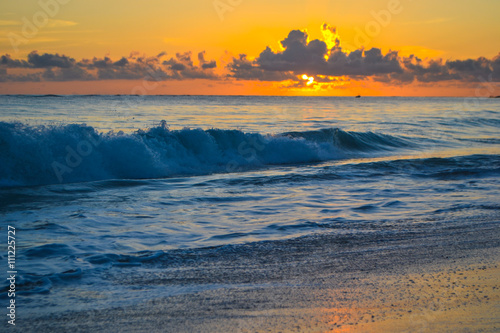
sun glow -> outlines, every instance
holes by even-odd
[[[323,39],[326,44],[328,49],[331,50],[332,48],[340,46],[340,38],[338,33],[336,27],[331,26],[327,23],[323,23],[321,27],[321,31],[323,36]]]
[[[308,86],[314,83],[314,77],[310,76],[312,77],[310,77],[305,74],[303,74],[302,77],[302,79],[309,81],[306,83],[307,85]]]

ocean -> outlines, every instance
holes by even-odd
[[[428,260],[451,249],[498,247],[500,216],[500,99],[369,97],[150,96],[110,96],[0,95],[0,233],[7,240],[8,225],[15,228],[18,320],[68,312],[133,306],[156,299],[187,295],[209,290],[282,284],[302,286],[310,272],[298,264],[330,257],[336,264],[322,265],[321,271],[339,275],[352,269],[350,258],[377,258],[380,254],[407,248],[434,249]],[[9,283],[4,279],[0,300],[8,302]],[[6,268],[7,250],[0,254]]]

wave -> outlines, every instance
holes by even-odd
[[[202,183],[197,183],[196,186],[208,186],[213,183],[222,184],[218,186],[238,186],[253,185],[262,186],[278,184],[303,183],[314,181],[334,181],[338,180],[375,179],[381,177],[400,175],[417,179],[427,178],[434,180],[445,180],[474,179],[500,176],[500,155],[473,155],[438,158],[401,159],[349,164],[335,164],[322,167],[320,172],[302,173],[291,173],[276,175],[265,175],[233,177],[226,179],[212,179]]]
[[[340,159],[366,154],[412,147],[411,143],[406,140],[388,135],[369,132],[349,132],[334,128],[311,131],[276,134],[245,133],[239,130],[209,129],[192,129],[170,130],[163,121],[160,125],[146,130],[138,130],[132,134],[116,133],[100,133],[92,127],[84,124],[72,124],[56,126],[31,126],[20,123],[0,122],[0,186],[9,187],[92,181],[110,179],[137,179],[160,178],[182,175],[196,175],[220,172],[236,172],[259,167],[278,164],[291,164]]]

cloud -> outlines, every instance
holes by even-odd
[[[459,73],[463,76],[467,76],[470,80],[475,79],[480,81],[489,78],[494,81],[500,81],[500,52],[497,56],[490,60],[484,57],[481,57],[477,59],[457,60],[451,61],[447,61],[446,64],[450,71],[457,73]]]
[[[336,28],[325,23],[321,27],[323,38],[310,40],[306,31],[292,30],[281,42],[281,47],[278,51],[266,46],[255,59],[243,54],[232,57],[220,65],[214,59],[207,59],[205,51],[194,53],[190,51],[169,56],[164,51],[155,56],[147,56],[137,52],[117,58],[105,57],[97,57],[77,60],[66,55],[33,51],[24,59],[14,59],[8,54],[0,55],[0,81],[64,81],[115,80],[141,80],[156,81],[198,79],[221,80],[244,80],[280,82],[282,86],[293,88],[322,88],[328,86],[341,86],[351,81],[370,80],[396,85],[409,84],[413,82],[428,84],[453,81],[465,83],[474,82],[500,82],[500,54],[492,58],[480,57],[476,59],[446,60],[439,58],[420,58],[414,55],[402,56],[395,49],[384,53],[378,48],[365,49],[361,48],[350,52],[343,49],[340,37]],[[303,78],[304,74],[313,80]]]
[[[425,61],[413,55],[409,57],[399,58],[403,69],[402,73],[393,73],[383,76],[376,77],[375,79],[384,82],[401,82],[405,83],[409,82],[418,81],[424,83],[429,83],[454,80],[464,82],[484,82],[488,81],[495,82],[500,82],[500,54],[491,59],[481,57],[476,59],[456,60],[429,59]]]
[[[256,61],[261,69],[269,71],[292,71],[297,73],[302,72],[309,72],[309,74],[319,74],[326,65],[325,56],[327,52],[327,46],[324,41],[314,40],[308,43],[307,40],[308,37],[306,33],[299,30],[294,30],[289,33],[288,37],[280,42],[285,51],[280,52],[274,52],[268,47],[260,54]]]
[[[336,76],[349,75],[359,75],[368,76],[377,74],[394,73],[402,71],[398,58],[397,52],[392,52],[382,55],[381,49],[373,48],[366,51],[361,49],[348,54],[344,52],[338,43],[329,50],[326,43],[317,39],[308,42],[308,37],[307,33],[299,30],[294,30],[289,33],[288,37],[281,41],[283,51],[274,52],[268,47],[262,52],[256,60],[256,64],[262,69],[266,71],[291,71],[298,75],[302,73],[306,73],[310,75],[332,75]]]
[[[109,57],[88,59],[83,59],[77,64],[79,68],[84,68],[88,71],[93,71],[96,80],[135,80],[142,79],[150,81],[161,81],[170,79],[171,77],[164,69],[159,66],[160,58],[166,54],[162,53],[155,57],[140,56],[136,53],[132,53],[129,57],[122,57],[118,60],[114,61]]]
[[[238,58],[233,58],[232,62],[225,67],[230,71],[229,77],[231,77],[242,80],[276,81],[296,80],[296,76],[292,73],[287,71],[283,72],[279,71],[267,71],[261,68],[254,62],[248,60],[246,54],[240,54]]]
[[[94,76],[89,73],[82,68],[77,66],[66,68],[48,68],[43,72],[41,76],[42,80],[47,81],[84,81],[93,80]]]
[[[2,66],[8,68],[26,68],[30,67],[30,64],[26,61],[24,60],[12,59],[10,55],[8,54],[0,56],[0,66]]]
[[[218,75],[214,74],[211,70],[217,67],[215,60],[207,61],[205,59],[205,51],[198,53],[198,59],[200,66],[194,65],[191,52],[179,53],[176,54],[175,58],[171,58],[163,62],[163,65],[167,66],[172,72],[172,77],[176,79],[219,79]]]
[[[401,73],[403,70],[400,64],[400,59],[397,51],[391,51],[383,55],[380,49],[374,48],[365,51],[361,49],[355,51],[348,54],[344,53],[341,48],[334,48],[331,53],[327,62],[327,68],[323,74],[339,76],[340,75],[363,76],[372,76],[380,74],[395,73]]]
[[[441,59],[431,59],[425,63],[420,58],[413,56],[401,59],[404,69],[405,69],[403,74],[409,77],[413,75],[413,78],[421,82],[436,82],[440,81],[457,80],[462,78],[458,73],[452,73],[447,66]]]
[[[325,24],[322,28],[324,37],[330,39],[328,44],[333,46],[328,49],[327,42],[316,39],[309,42],[307,32],[296,30],[292,30],[285,39],[281,41],[282,51],[273,51],[268,47],[252,62],[248,61],[245,56],[234,59],[228,66],[232,77],[243,79],[255,79],[265,81],[287,80],[294,77],[296,81],[300,81],[296,77],[305,73],[309,75],[336,76],[352,76],[363,77],[391,73],[401,73],[402,70],[397,52],[390,52],[384,55],[379,48],[373,48],[366,51],[362,49],[349,53],[343,51],[336,33],[336,29]]]
[[[8,54],[0,56],[0,81],[77,81],[100,80],[138,80],[142,79],[150,81],[178,80],[189,79],[221,79],[212,70],[217,67],[215,60],[206,60],[204,51],[198,54],[199,65],[195,65],[191,58],[191,52],[177,53],[175,57],[162,61],[166,55],[165,51],[153,57],[142,56],[136,52],[131,53],[128,57],[122,57],[116,61],[108,57],[76,60],[68,56],[48,53],[40,54],[35,50],[28,55],[26,60],[22,59],[14,59]],[[8,69],[23,68],[33,72],[23,74],[10,74]]]
[[[201,65],[202,69],[212,69],[217,67],[216,61],[214,60],[210,61],[206,61],[204,55],[205,57],[205,51],[198,53],[198,59]]]
[[[46,53],[42,55],[38,55],[37,51],[32,51],[28,56],[28,63],[32,64],[34,68],[45,68],[50,67],[69,68],[75,66],[75,60],[64,55],[60,56],[57,54],[50,54]]]
[[[349,52],[342,49],[336,28],[325,24],[322,27],[324,41],[317,39],[309,41],[309,36],[305,31],[293,30],[281,42],[282,49],[274,52],[270,47],[266,47],[254,61],[249,61],[244,54],[234,59],[227,66],[230,72],[230,76],[239,79],[251,79],[265,81],[286,80],[293,76],[299,77],[303,74],[330,77],[339,77],[346,76],[357,80],[371,78],[377,81],[400,84],[410,83],[416,81],[426,83],[455,80],[464,82],[491,81],[500,81],[500,55],[492,59],[483,58],[445,61],[439,58],[423,60],[413,55],[406,57],[400,56],[398,51],[389,51],[385,54],[378,48],[373,48],[366,50],[362,48]]]

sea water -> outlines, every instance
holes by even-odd
[[[0,96],[0,203],[1,233],[7,237],[7,226],[16,228],[17,303],[22,305],[23,316],[130,305],[153,298],[223,287],[232,282],[203,276],[203,265],[214,258],[228,267],[235,265],[249,247],[263,249],[279,258],[292,246],[306,249],[311,240],[328,239],[340,250],[348,248],[351,253],[382,250],[392,238],[402,240],[400,246],[416,242],[424,246],[444,246],[474,230],[497,230],[500,219],[500,100],[494,99],[367,97],[358,98],[332,97],[182,96],[16,96]],[[196,274],[180,274],[185,267],[196,267]],[[479,248],[482,242],[471,235],[469,242]],[[6,281],[0,297],[7,299],[8,286]],[[165,277],[175,269],[179,278]],[[6,262],[8,253],[4,251],[1,261]],[[249,278],[244,284],[258,283]]]

